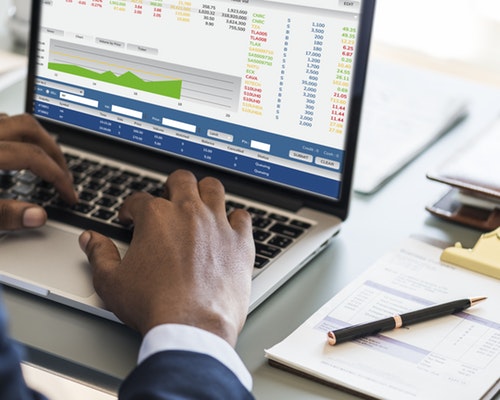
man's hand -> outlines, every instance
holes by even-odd
[[[236,210],[228,218],[225,211],[224,189],[221,183],[213,178],[205,178],[198,182],[191,172],[180,170],[170,175],[167,181],[165,198],[154,197],[146,193],[137,193],[128,198],[120,211],[120,220],[134,223],[134,235],[128,251],[122,260],[115,245],[107,238],[95,232],[87,231],[80,236],[80,245],[88,257],[93,269],[94,286],[108,308],[112,311],[125,323],[145,335],[151,328],[164,323],[175,323],[195,326],[219,335],[234,346],[245,321],[248,310],[251,282],[251,276],[255,254],[250,216],[245,210]]]
[[[77,195],[73,188],[71,175],[66,166],[66,162],[62,153],[55,141],[34,118],[27,114],[18,115],[10,117],[4,114],[0,114],[0,170],[15,170],[28,169],[46,181],[53,184],[60,194],[61,198],[69,204],[77,202]],[[37,205],[13,200],[0,200],[0,230],[10,230],[39,227],[45,223],[47,216],[44,210]]]

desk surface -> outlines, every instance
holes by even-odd
[[[411,234],[420,234],[452,243],[459,241],[468,247],[474,244],[480,232],[438,220],[427,213],[424,207],[445,191],[444,187],[425,178],[425,173],[474,135],[497,114],[500,103],[500,91],[468,81],[457,81],[470,96],[471,114],[468,119],[424,153],[375,194],[370,196],[354,195],[349,216],[340,233],[328,248],[250,315],[237,345],[237,350],[254,378],[254,393],[259,400],[282,398],[293,399],[354,399],[355,397],[271,367],[265,361],[264,350],[284,338],[320,306],[377,259]],[[11,330],[13,337],[29,347],[28,356],[41,363],[75,376],[91,379],[103,386],[114,388],[134,366],[140,341],[139,336],[124,326],[70,309],[11,289],[5,292],[5,300],[11,316]],[[0,94],[0,110],[15,114],[23,110],[24,82],[20,82]]]

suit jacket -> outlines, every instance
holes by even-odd
[[[149,357],[136,367],[125,380],[120,388],[119,399],[124,400],[154,400],[167,399],[171,400],[204,399],[226,399],[230,400],[253,399],[253,397],[241,383],[234,373],[223,364],[214,358],[200,353],[185,351],[168,350],[157,353]],[[11,339],[7,333],[7,318],[3,307],[0,302],[0,399],[11,400],[47,400],[44,396],[28,388],[23,379],[20,363],[19,347]]]
[[[195,352],[169,350],[154,354],[146,359],[137,367],[131,373],[122,384],[119,395],[120,400],[161,400],[165,399],[174,400],[201,399],[234,400],[253,399],[253,397],[241,383],[234,373],[213,357]]]

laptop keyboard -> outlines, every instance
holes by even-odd
[[[0,199],[14,199],[37,203],[44,207],[50,219],[72,224],[84,229],[95,230],[113,238],[127,242],[131,240],[133,227],[123,225],[118,218],[118,210],[126,197],[136,191],[146,191],[155,196],[162,196],[164,181],[76,155],[65,153],[68,166],[74,177],[74,183],[79,195],[79,202],[71,207],[61,200],[53,187],[27,170],[17,171],[0,171]],[[268,265],[272,259],[277,257],[312,226],[310,221],[298,219],[285,213],[269,211],[262,207],[246,204],[242,201],[227,198],[226,209],[228,213],[237,208],[245,209],[252,215],[254,240],[256,248],[256,256],[254,266],[254,275]]]

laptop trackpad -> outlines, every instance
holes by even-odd
[[[35,230],[6,233],[0,236],[0,275],[12,276],[20,280],[26,280],[30,283],[59,293],[64,292],[81,297],[88,297],[95,292],[92,283],[91,271],[86,257],[79,247],[77,233],[60,229],[47,225],[40,229]]]

